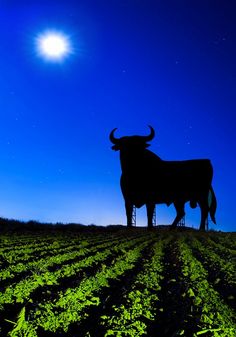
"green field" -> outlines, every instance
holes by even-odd
[[[221,233],[215,232],[201,233],[193,230],[173,231],[157,229],[150,231],[141,228],[130,229],[117,229],[66,231],[42,231],[19,233],[4,233],[0,237],[0,337],[54,337],[147,336],[152,337],[199,336],[236,337],[235,311],[236,258],[236,233]]]

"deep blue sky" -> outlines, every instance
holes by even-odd
[[[156,129],[156,136],[150,148],[165,160],[181,160],[193,158],[211,158],[214,168],[213,184],[218,201],[216,230],[235,231],[236,208],[235,201],[236,186],[235,182],[236,162],[235,154],[236,44],[236,1],[182,0],[120,0],[46,1],[6,0],[0,4],[0,204],[0,216],[4,217],[27,220],[92,223],[103,225],[126,222],[122,196],[119,185],[120,167],[118,153],[112,151],[108,136],[112,128],[118,127],[117,135],[146,134],[148,123]],[[63,63],[47,62],[37,55],[35,45],[36,36],[47,29],[59,30],[70,36],[73,52]],[[173,208],[164,206],[157,206],[157,219],[159,224],[170,223],[174,217]],[[187,206],[187,223],[196,227],[200,220],[199,210],[192,210]],[[139,225],[146,224],[145,210],[139,210],[137,216]]]

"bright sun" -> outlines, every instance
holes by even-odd
[[[55,32],[46,32],[39,35],[36,40],[37,48],[39,55],[50,61],[61,61],[72,52],[71,47],[70,39],[65,35],[61,33]]]

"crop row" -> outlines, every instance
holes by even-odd
[[[216,253],[220,255],[223,259],[228,260],[226,261],[231,260],[235,263],[236,261],[236,249],[228,248],[220,242],[215,242],[211,237],[207,236],[200,236],[199,239],[204,245],[212,250]]]
[[[36,235],[26,236],[28,235],[21,236],[17,234],[13,234],[10,236],[3,235],[1,236],[0,245],[0,252],[7,251],[12,249],[12,247],[15,247],[15,250],[19,250],[25,247],[30,247],[43,245],[47,244],[51,244],[56,239],[51,235],[43,235],[45,236],[40,235]],[[59,237],[57,234],[57,239],[59,239]]]
[[[37,272],[41,273],[46,270],[50,267],[54,265],[59,265],[79,257],[86,255],[86,254],[95,252],[98,249],[102,249],[106,247],[116,243],[118,239],[113,240],[115,241],[107,241],[100,243],[98,240],[97,243],[99,245],[94,245],[90,248],[87,247],[91,245],[91,243],[86,241],[82,241],[75,246],[70,246],[66,249],[62,248],[63,253],[59,250],[60,254],[57,250],[57,255],[47,256],[48,257],[39,258],[42,256],[38,256],[35,260],[27,262],[27,258],[25,263],[12,264],[8,267],[0,271],[0,280],[4,280],[15,277],[15,274],[25,272],[23,271]]]
[[[27,261],[38,259],[43,257],[46,256],[46,258],[52,255],[57,254],[61,251],[69,251],[73,250],[78,249],[82,246],[84,247],[89,245],[90,244],[86,241],[81,241],[80,244],[75,244],[71,245],[65,244],[60,246],[60,248],[57,247],[53,244],[49,246],[46,246],[28,250],[25,249],[19,253],[17,253],[13,251],[5,253],[4,252],[2,264],[14,269],[17,264],[20,263]]]
[[[209,235],[208,236],[217,243],[219,243],[223,246],[227,248],[235,250],[235,246],[236,234],[235,232],[231,233],[209,233]]]
[[[128,336],[132,337],[141,336],[147,333],[147,322],[157,319],[155,309],[155,303],[160,299],[158,294],[161,289],[160,282],[162,279],[163,265],[162,261],[163,255],[163,246],[171,239],[169,238],[166,240],[161,240],[155,243],[153,247],[153,253],[151,258],[144,263],[143,270],[137,274],[133,283],[130,291],[124,296],[122,305],[117,306],[113,305],[113,314],[101,316],[102,323],[100,323],[106,327],[105,337],[110,336],[122,337],[123,336]]]
[[[41,237],[40,240],[31,242],[16,246],[14,245],[14,241],[5,248],[0,248],[0,264],[7,262],[8,264],[12,264],[19,261],[22,261],[34,258],[37,256],[52,255],[59,250],[70,250],[77,249],[82,243],[93,244],[97,242],[103,242],[110,241],[119,237],[121,238],[125,235],[122,231],[119,235],[117,232],[115,236],[113,233],[104,235],[99,234],[95,236],[93,235],[85,234],[73,237],[67,236],[60,238],[60,236],[55,238],[52,236],[46,239]]]
[[[179,240],[179,249],[180,259],[182,263],[182,270],[188,289],[185,295],[192,301],[193,310],[192,315],[197,318],[196,330],[193,337],[196,337],[202,334],[207,334],[207,336],[222,337],[235,337],[236,333],[236,326],[234,322],[234,313],[232,309],[224,303],[219,295],[207,281],[208,273],[199,260],[198,260],[193,256],[191,248],[183,240]]]
[[[25,335],[32,337],[37,335],[37,327],[40,327],[47,331],[48,330],[54,332],[62,330],[66,332],[70,324],[74,322],[79,322],[87,316],[87,310],[92,306],[96,306],[100,303],[99,293],[102,289],[109,286],[109,281],[113,279],[117,279],[128,270],[132,269],[139,258],[144,247],[148,244],[150,240],[145,240],[133,249],[127,250],[129,243],[119,246],[119,250],[124,251],[119,256],[114,258],[110,266],[102,265],[99,272],[94,276],[89,277],[82,280],[78,287],[68,289],[64,292],[59,292],[59,298],[53,302],[49,301],[49,302],[39,304],[37,310],[29,313],[30,320],[26,319],[22,320],[22,316],[26,316],[24,312],[22,312],[15,327],[10,333],[10,337],[19,337]]]
[[[91,238],[90,239],[82,237],[76,240],[67,241],[66,239],[60,241],[56,240],[49,244],[44,242],[36,245],[34,244],[28,246],[26,245],[17,250],[13,248],[15,246],[11,246],[11,250],[5,251],[0,251],[0,255],[1,263],[8,262],[6,263],[12,264],[18,261],[23,260],[23,261],[40,255],[41,256],[50,254],[51,255],[55,253],[59,250],[67,250],[77,248],[82,244],[86,244],[88,245],[100,240],[103,241],[111,240],[111,238],[105,240],[103,237]]]
[[[48,236],[48,247],[54,244],[54,250],[45,250],[45,255],[38,254],[33,261],[34,252],[24,263],[10,264],[7,268],[0,270],[0,276],[3,280],[0,295],[0,307],[1,313],[0,332],[3,336],[16,337],[40,337],[44,336],[71,337],[100,337],[179,336],[236,337],[235,313],[233,309],[233,300],[228,301],[228,297],[235,288],[235,251],[230,245],[233,237],[214,233],[155,231],[146,231],[133,229],[132,231],[108,232],[104,235],[96,234],[92,235],[56,236],[50,241]],[[33,242],[28,237],[28,243]],[[229,239],[224,244],[224,238]]]
[[[205,242],[205,244],[201,243],[200,241],[195,238],[191,237],[189,237],[190,242],[189,243],[189,244],[193,250],[197,252],[199,257],[201,258],[205,266],[213,272],[215,276],[215,281],[216,283],[219,276],[224,278],[224,282],[229,286],[234,287],[236,286],[236,280],[235,267],[234,262],[230,261],[230,257],[228,257],[228,260],[221,258],[210,245]]]
[[[84,248],[77,252],[75,252],[73,257],[74,259],[75,255],[82,257],[86,256],[88,253],[91,254],[97,252],[95,255],[91,255],[79,261],[69,265],[63,264],[61,268],[58,269],[53,272],[48,271],[47,268],[51,265],[56,263],[61,264],[71,257],[66,255],[65,256],[55,257],[51,261],[45,260],[45,264],[41,266],[42,268],[36,272],[34,271],[32,275],[27,277],[21,281],[6,288],[4,292],[0,293],[0,308],[3,309],[3,305],[8,304],[15,303],[24,303],[29,300],[32,293],[37,289],[46,285],[57,285],[60,280],[66,277],[69,277],[79,272],[84,268],[90,267],[104,260],[109,256],[117,252],[121,252],[130,246],[134,245],[140,241],[142,241],[142,238],[137,238],[129,241],[125,240],[116,246],[113,242],[107,243],[105,247],[104,245],[94,247],[89,250]],[[105,250],[98,251],[100,247]]]

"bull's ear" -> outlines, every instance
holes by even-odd
[[[116,151],[120,150],[120,148],[118,144],[116,144],[112,146],[111,149]]]

